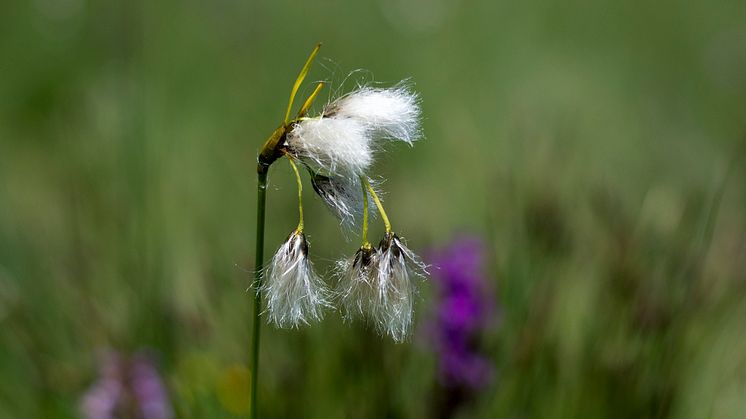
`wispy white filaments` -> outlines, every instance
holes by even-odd
[[[287,135],[286,145],[289,152],[298,157],[315,171],[328,175],[334,174],[338,176],[354,177],[365,174],[373,162],[375,150],[382,148],[379,140],[389,139],[402,141],[411,145],[418,137],[420,132],[419,125],[420,110],[418,96],[404,85],[388,89],[362,87],[328,104],[321,116],[314,118],[304,118],[295,123]]]
[[[409,334],[412,322],[415,288],[413,282],[414,277],[424,277],[425,272],[425,266],[415,254],[405,246],[395,233],[387,233],[379,245],[375,276],[376,291],[372,314],[379,332],[388,334],[394,340],[399,342],[405,340]]]
[[[332,212],[339,220],[342,227],[347,231],[352,230],[358,227],[360,222],[364,206],[364,197],[361,193],[360,177],[329,176],[325,176],[321,174],[311,172],[311,179],[314,190]],[[369,197],[370,214],[375,216],[374,206]],[[368,182],[372,183],[377,190],[377,187],[373,181],[368,178]]]
[[[338,118],[347,118],[359,121],[371,130],[374,136],[403,141],[411,145],[420,135],[419,125],[420,111],[418,96],[407,88],[406,84],[401,84],[396,87],[387,89],[367,87],[362,87],[338,99],[327,106],[324,111],[325,117]]]
[[[365,246],[360,248],[351,259],[343,259],[337,262],[337,274],[339,282],[336,290],[339,295],[343,308],[343,315],[346,320],[351,320],[357,317],[364,317],[374,309],[374,305],[377,300],[378,287],[376,286],[378,253],[376,249],[370,246]]]
[[[295,230],[277,251],[267,269],[264,288],[267,298],[267,313],[269,321],[280,327],[297,327],[302,324],[308,324],[312,321],[317,321],[323,319],[323,309],[331,306],[329,299],[329,293],[323,281],[314,271],[311,263],[308,258],[308,246],[304,233]]]
[[[364,173],[373,162],[373,145],[369,129],[359,121],[347,118],[330,118],[320,117],[302,120],[295,125],[287,135],[287,142],[289,151],[311,167],[326,174],[343,174],[349,176],[357,176]]]
[[[414,253],[405,246],[395,233],[387,233],[378,248],[362,247],[358,250],[353,258],[341,260],[337,264],[337,274],[339,278],[337,292],[342,304],[344,319],[349,320],[359,317],[367,319],[373,323],[379,333],[389,335],[394,341],[402,342],[408,337],[411,329],[415,291],[414,279],[424,277],[427,268]]]

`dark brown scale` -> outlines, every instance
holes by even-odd
[[[384,237],[379,244],[379,249],[380,247],[381,252],[387,252],[392,243],[393,238],[395,237],[394,233],[386,233]]]
[[[314,190],[322,199],[329,200],[335,197],[332,178],[315,173],[313,173],[311,179],[312,186]]]
[[[304,234],[303,233],[299,233],[296,231],[291,232],[285,242],[290,242],[290,247],[289,245],[285,253],[289,255],[294,247],[293,242],[295,240],[300,240],[301,242],[300,244],[303,255],[306,256],[308,255],[308,244]]]
[[[399,244],[398,238],[395,235],[394,238],[391,253],[398,259],[402,254],[401,248]]]
[[[323,117],[328,118],[333,117],[337,114],[338,110],[338,107],[332,104],[332,105],[327,106],[324,110],[323,115]]]
[[[394,267],[394,262],[400,258],[403,253],[399,244],[399,239],[397,235],[393,233],[386,233],[384,237],[381,241],[379,245],[380,251],[383,253],[389,251],[389,248],[394,258],[390,258],[390,266]]]
[[[294,246],[292,245],[292,241],[296,239],[295,238],[296,232],[295,231],[291,233],[290,233],[286,239],[285,241],[290,243],[290,244],[285,251],[286,251],[286,254],[290,254]]]
[[[353,267],[362,267],[364,268],[370,266],[372,260],[373,250],[372,248],[361,247],[356,253],[355,258],[353,263]]]
[[[301,241],[301,250],[304,256],[307,256],[308,254],[308,244],[304,234],[300,232],[299,236]]]

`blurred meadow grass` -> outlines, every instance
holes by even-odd
[[[746,63],[746,3],[736,0],[689,2],[480,1],[254,2],[32,0],[2,4],[0,15],[0,418],[78,417],[80,397],[97,377],[97,353],[109,349],[130,353],[146,347],[156,353],[178,418],[237,417],[247,412],[245,368],[249,340],[256,150],[281,120],[292,80],[315,41],[326,43],[308,79],[335,81],[321,96],[327,98],[342,83],[348,91],[358,80],[393,83],[410,76],[423,99],[425,139],[413,148],[397,147],[376,165],[387,181],[385,200],[394,225],[421,254],[464,231],[482,236],[490,246],[489,270],[500,306],[499,325],[484,336],[482,346],[498,370],[495,380],[460,410],[461,417],[559,418],[598,417],[746,418]],[[435,417],[436,359],[419,331],[409,344],[396,345],[360,324],[346,325],[332,312],[323,323],[300,330],[263,329],[259,398],[263,417]],[[307,193],[306,222],[314,260],[322,273],[358,246],[354,235],[348,242],[319,200]],[[267,254],[271,254],[297,222],[294,183],[288,165],[278,164],[270,172]],[[433,304],[432,284],[424,283],[415,315],[420,323]]]

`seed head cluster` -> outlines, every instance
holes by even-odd
[[[406,247],[395,233],[387,233],[377,248],[369,247],[361,247],[352,258],[340,260],[337,264],[338,285],[337,292],[342,302],[343,312],[346,319],[360,317],[370,319],[380,333],[389,335],[393,340],[400,342],[407,338],[412,322],[413,304],[415,289],[413,281],[414,277],[423,277],[426,272],[424,263],[410,250]]]
[[[368,176],[377,153],[383,152],[390,141],[401,141],[411,146],[421,135],[419,97],[406,82],[390,88],[362,86],[326,105],[320,115],[313,117],[302,116],[290,121],[278,147],[292,162],[298,162],[309,171],[313,189],[337,218],[346,231],[362,226],[362,245],[353,256],[336,262],[335,289],[331,290],[315,272],[308,256],[308,243],[302,229],[302,210],[299,226],[279,248],[265,272],[263,289],[267,299],[266,314],[270,322],[280,327],[295,327],[322,319],[324,310],[337,304],[346,320],[360,318],[373,324],[380,333],[388,335],[397,342],[405,340],[411,328],[415,290],[414,277],[425,277],[425,266],[393,231],[380,201],[378,186]],[[384,221],[387,231],[377,247],[367,242],[367,220],[377,212]],[[296,170],[300,189],[300,176]]]

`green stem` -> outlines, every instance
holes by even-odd
[[[257,218],[255,272],[255,297],[254,301],[252,339],[249,363],[251,370],[250,410],[249,419],[257,419],[258,357],[260,342],[260,318],[262,301],[261,294],[261,287],[263,268],[264,237],[267,179],[268,170],[272,163],[282,156],[281,145],[287,134],[290,123],[289,119],[295,97],[299,88],[309,71],[311,65],[321,46],[320,42],[314,48],[297,78],[292,89],[283,123],[272,133],[259,152],[257,169],[258,177]],[[320,82],[314,91],[301,107],[298,118],[303,117],[310,107],[324,84]],[[298,230],[303,231],[302,188],[300,176],[294,162],[290,160],[297,177],[299,190],[299,205],[300,219]]]
[[[367,233],[368,233],[369,213],[369,205],[367,193],[366,188],[366,180],[361,176],[361,185],[363,197],[363,212],[362,235],[362,248],[370,248],[370,242],[369,244]]]
[[[250,372],[251,376],[250,389],[250,413],[249,417],[252,419],[257,419],[257,398],[258,376],[258,358],[260,343],[260,318],[262,301],[261,290],[263,267],[264,235],[266,199],[267,181],[267,177],[269,166],[260,163],[257,168],[258,176],[257,205],[257,227],[256,234],[255,275],[254,279],[255,293],[253,313],[253,320],[252,339],[250,357]]]
[[[304,220],[302,200],[302,180],[297,166],[290,155],[287,155],[288,160],[295,174],[298,190],[299,219],[299,222],[296,230],[298,233],[302,233],[304,228]]]
[[[390,222],[385,211],[381,202],[375,191],[366,177],[362,177],[362,181],[373,199],[378,209],[382,219],[384,223],[386,233],[391,233],[393,230]]]

